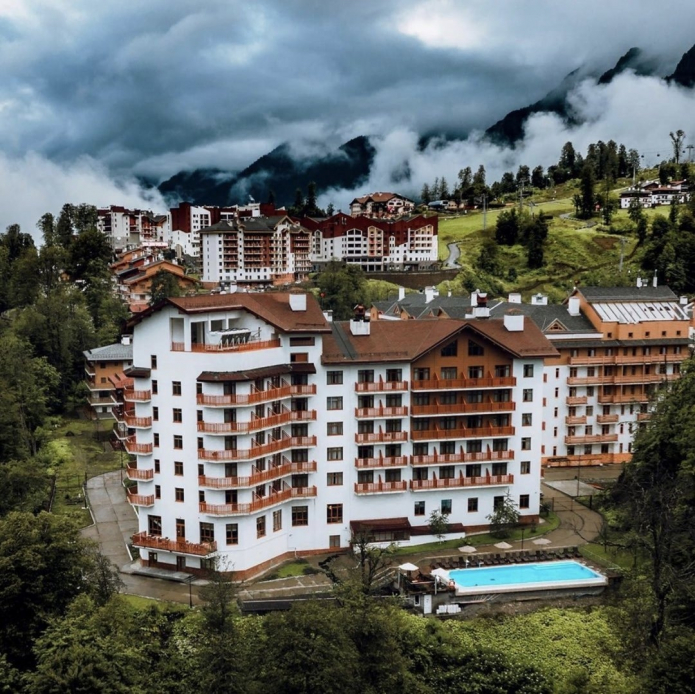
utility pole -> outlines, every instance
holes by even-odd
[[[528,183],[528,179],[521,179],[519,182],[519,212],[521,213],[523,210],[523,196],[524,186]]]
[[[625,236],[624,238],[622,235],[620,239],[621,243],[621,252],[619,266],[619,273],[622,274],[623,269],[624,255],[624,251],[626,240]]]
[[[487,230],[486,229],[486,221],[487,207],[486,205],[487,197],[484,193],[483,198],[483,231]]]
[[[692,151],[695,147],[694,145],[690,144],[685,148],[688,150],[688,163],[691,163],[692,161]]]

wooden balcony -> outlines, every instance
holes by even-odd
[[[599,393],[598,398],[598,403],[613,404],[631,404],[648,402],[652,396],[652,393],[641,392],[636,393],[615,393],[609,394]]]
[[[260,444],[249,449],[212,450],[206,449],[198,449],[198,458],[202,460],[206,460],[214,462],[221,462],[249,460],[262,457],[293,448],[303,448],[316,446],[317,441],[316,436],[308,436],[304,437],[285,437],[281,439],[271,441],[265,444]]]
[[[154,469],[141,469],[131,465],[126,465],[125,471],[128,478],[132,480],[140,480],[145,481],[152,480],[154,476]]]
[[[135,437],[129,437],[124,440],[124,446],[126,451],[131,454],[137,454],[148,455],[153,453],[153,443],[137,443]]]
[[[619,420],[619,414],[608,414],[606,415],[597,415],[596,419],[599,424],[617,423]]]
[[[397,457],[358,458],[355,458],[355,467],[362,469],[363,468],[375,468],[398,467],[408,466],[409,460],[407,456],[399,456]]]
[[[145,507],[150,507],[154,506],[155,499],[154,495],[142,495],[137,493],[137,489],[134,491],[127,489],[126,492],[126,497],[129,503],[134,506]]]
[[[256,497],[251,503],[237,504],[212,504],[204,502],[199,502],[199,511],[204,514],[218,516],[224,516],[247,515],[284,502],[292,499],[301,498],[309,498],[317,496],[317,491],[316,487],[299,487],[297,488],[288,488],[264,497]]]
[[[401,406],[399,407],[377,407],[355,408],[355,418],[378,418],[399,417],[408,416],[408,406]]]
[[[150,428],[152,425],[152,417],[139,417],[125,414],[124,417],[125,424],[129,427],[136,428]]]
[[[571,386],[594,385],[599,385],[603,383],[610,382],[613,376],[593,375],[595,376],[575,377],[567,377],[567,384]]]
[[[293,411],[288,411],[266,417],[253,419],[249,421],[241,422],[221,422],[217,423],[201,421],[197,422],[197,431],[211,434],[246,433],[279,426],[300,421],[311,421],[316,420],[317,414],[315,410]]]
[[[640,422],[644,422],[648,421],[651,417],[652,413],[648,412],[639,412],[637,415],[637,421]]]
[[[139,532],[132,536],[132,542],[134,547],[159,551],[198,556],[206,556],[217,551],[217,546],[216,542],[208,542],[194,543],[183,540],[172,540],[168,538],[163,538],[159,536],[150,535],[145,532]]]
[[[606,443],[617,442],[618,438],[618,434],[597,434],[595,435],[573,436],[566,436],[564,440],[566,445],[577,445],[601,443]]]
[[[585,425],[587,421],[587,416],[565,416],[565,423],[568,425]]]
[[[126,402],[143,402],[150,401],[152,394],[150,390],[136,390],[132,388],[123,388],[123,397]]]
[[[407,481],[398,481],[394,482],[357,483],[354,484],[354,490],[356,494],[371,494],[394,493],[398,493],[407,491]]]
[[[281,344],[280,339],[272,339],[270,340],[253,340],[246,342],[231,344],[199,344],[195,343],[191,344],[190,352],[205,353],[219,353],[244,352],[276,348],[280,348]],[[185,343],[179,342],[171,342],[171,351],[181,352],[185,351]]]
[[[253,405],[265,402],[272,401],[299,395],[316,395],[316,384],[298,385],[291,385],[285,384],[282,386],[261,391],[256,390],[250,393],[242,394],[216,395],[197,394],[197,404],[214,407],[220,407]]]
[[[355,384],[355,392],[383,392],[404,391],[408,390],[408,381],[385,381],[381,380],[376,382],[359,382]]]
[[[221,478],[204,476],[198,476],[199,486],[212,489],[230,489],[254,486],[281,478],[292,474],[311,473],[316,472],[318,464],[314,461],[293,463],[288,461],[287,462],[263,471],[254,472],[250,476],[242,477],[225,477]]]
[[[569,361],[570,365],[631,365],[644,364],[667,363],[678,363],[684,361],[688,355],[684,353],[678,354],[671,353],[667,354],[652,353],[646,355],[642,354],[634,355],[628,355],[616,354],[608,356],[599,356],[591,357],[585,356],[571,357]]]
[[[451,478],[439,478],[428,480],[412,480],[410,483],[410,489],[415,492],[420,491],[427,491],[450,488],[482,487],[485,486],[507,486],[514,483],[514,475],[510,474],[506,475],[493,475],[474,477],[466,477],[462,476]]]
[[[516,403],[511,401],[499,402],[487,401],[489,402],[475,403],[437,404],[427,405],[411,405],[412,416],[428,416],[465,414],[493,412],[510,412],[516,410]]]
[[[619,464],[629,462],[632,456],[630,453],[609,453],[607,454],[590,454],[546,457],[542,458],[542,465],[546,467],[573,467],[594,466],[610,464]]]
[[[467,378],[451,379],[440,379],[436,378],[427,380],[413,380],[411,384],[411,390],[449,390],[472,389],[495,388],[507,388],[516,386],[516,377],[483,377],[474,379]]]
[[[453,429],[439,429],[417,430],[411,431],[411,440],[429,440],[496,437],[511,436],[515,434],[515,428],[511,426],[489,426],[485,427],[470,428],[464,427]]]
[[[404,442],[408,440],[408,433],[404,431],[400,431],[396,432],[385,432],[363,433],[355,434],[355,442],[359,444],[374,443],[381,443]]]
[[[411,465],[415,466],[432,465],[460,464],[496,461],[505,461],[514,459],[514,451],[508,450],[503,451],[490,451],[470,453],[444,454],[438,454],[418,456],[411,456]]]
[[[568,396],[566,399],[566,405],[586,405],[588,401],[587,396]]]

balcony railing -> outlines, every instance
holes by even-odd
[[[598,434],[594,435],[574,436],[565,436],[565,445],[576,445],[600,443],[607,443],[616,442],[618,439],[618,434]]]
[[[569,361],[570,365],[621,365],[667,363],[677,363],[685,360],[687,355],[683,354],[659,354],[637,355],[621,355],[600,356],[592,357],[585,356],[571,357]]]
[[[408,381],[385,381],[382,380],[374,382],[359,382],[355,384],[355,392],[379,392],[402,391],[406,391],[408,388]]]
[[[199,502],[199,509],[200,513],[217,516],[225,516],[246,515],[295,498],[309,498],[317,496],[317,491],[316,487],[299,487],[297,488],[290,488],[262,497],[258,497],[250,503],[238,504],[212,504],[204,502]]]
[[[566,399],[566,405],[586,405],[588,401],[587,396],[568,396]]]
[[[204,476],[199,476],[199,486],[214,489],[228,489],[248,487],[257,485],[293,474],[308,473],[316,472],[318,464],[314,461],[306,462],[288,462],[268,469],[263,471],[254,472],[250,476],[242,477],[225,477],[221,478]]]
[[[154,495],[142,495],[137,493],[137,491],[131,491],[129,488],[126,492],[126,496],[129,503],[134,506],[150,507],[155,505],[154,504],[155,499]]]
[[[131,465],[126,465],[125,471],[128,478],[132,480],[140,480],[145,481],[152,480],[154,476],[154,469],[141,469]]]
[[[174,540],[148,534],[145,532],[140,532],[132,536],[132,542],[135,547],[175,553],[199,556],[206,556],[213,553],[217,550],[217,546],[216,541],[195,543],[184,540]]]
[[[407,491],[407,481],[396,481],[392,482],[359,483],[354,483],[354,490],[356,494],[375,494],[388,493],[403,492]]]
[[[491,426],[487,427],[468,428],[464,427],[452,429],[439,429],[417,430],[411,431],[411,440],[430,440],[449,439],[472,438],[481,438],[501,436],[512,436],[515,432],[515,428],[511,426]]]
[[[395,432],[385,432],[363,433],[359,433],[355,434],[355,442],[359,444],[385,442],[383,443],[400,442],[404,442],[408,440],[408,433],[404,431],[399,431]]]
[[[279,339],[260,340],[245,342],[234,344],[199,344],[195,343],[191,344],[191,352],[218,353],[243,352],[277,348],[281,347],[281,340]],[[179,343],[172,343],[172,351],[182,351],[178,349],[174,349],[174,344],[181,344]]]
[[[198,449],[198,458],[202,460],[207,460],[215,462],[237,461],[253,459],[262,457],[285,450],[293,448],[303,448],[316,446],[317,441],[316,436],[307,436],[305,437],[285,437],[281,439],[271,441],[265,444],[260,444],[249,449],[212,450],[206,449]]]
[[[619,420],[619,414],[607,414],[605,415],[598,415],[596,419],[599,424],[617,423]]]
[[[568,416],[564,418],[567,425],[582,425],[586,424],[587,420],[587,416]]]
[[[126,402],[134,401],[137,402],[141,402],[150,401],[152,394],[150,390],[136,390],[132,388],[123,388],[123,397]]]
[[[128,427],[137,428],[148,428],[152,426],[152,417],[139,417],[125,414],[124,417],[125,422]]]
[[[130,437],[125,439],[124,440],[124,446],[127,452],[133,454],[140,454],[147,455],[152,454],[153,450],[153,443],[137,443],[135,437]]]
[[[479,378],[435,379],[421,380],[413,380],[411,383],[411,390],[439,390],[497,388],[503,388],[514,387],[516,384],[516,377],[483,377]]]
[[[514,483],[514,475],[510,474],[506,475],[493,475],[473,477],[438,478],[430,480],[411,480],[410,487],[412,491],[425,491],[449,488],[456,488],[510,485]]]
[[[291,397],[297,395],[316,395],[316,384],[304,385],[290,385],[286,384],[279,387],[261,391],[254,391],[250,393],[242,394],[216,395],[197,394],[197,403],[201,405],[212,406],[236,406],[251,405]]]
[[[360,468],[371,468],[394,467],[402,467],[408,465],[408,456],[387,457],[367,458],[355,458],[355,467]]]
[[[355,408],[355,418],[375,418],[398,417],[408,416],[408,406],[392,406],[390,407],[371,407]]]
[[[459,414],[482,413],[487,412],[514,411],[516,407],[516,403],[511,401],[499,402],[487,401],[489,402],[473,403],[439,404],[427,405],[411,405],[412,416],[454,415]]]
[[[648,402],[652,395],[651,393],[643,392],[637,393],[610,393],[612,394],[599,393],[598,398],[598,403],[613,404],[628,404]]]
[[[640,422],[648,421],[651,417],[651,413],[647,412],[641,412],[637,414],[637,421]]]
[[[293,422],[304,421],[311,421],[316,420],[317,414],[315,410],[304,410],[300,411],[288,411],[266,417],[253,419],[245,422],[221,422],[217,423],[201,421],[197,423],[197,431],[212,434],[246,433],[267,428],[272,428]]]
[[[590,454],[578,455],[556,456],[547,457],[542,459],[542,464],[547,467],[564,467],[593,466],[609,464],[618,464],[628,462],[632,456],[630,453],[609,453],[607,454]]]
[[[448,454],[439,454],[415,456],[411,456],[411,465],[415,466],[471,463],[512,460],[514,459],[514,451],[510,450],[492,451],[466,453]]]

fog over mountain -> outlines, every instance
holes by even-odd
[[[462,166],[484,163],[491,177],[519,162],[550,164],[567,138],[580,147],[592,140],[613,138],[645,151],[666,152],[669,130],[681,128],[694,136],[692,97],[676,66],[695,41],[695,5],[687,0],[668,0],[656,6],[645,0],[519,3],[514,0],[399,0],[336,2],[261,0],[252,4],[234,0],[149,0],[147,4],[80,0],[4,0],[0,12],[0,176],[0,228],[17,221],[29,230],[44,211],[56,211],[64,201],[161,206],[157,191],[142,192],[135,180],[157,185],[181,172],[211,171],[215,183],[235,182],[240,172],[281,146],[299,172],[340,155],[339,147],[357,137],[368,137],[374,153],[367,177],[328,181],[334,190],[322,197],[344,207],[352,191],[394,187],[413,194],[434,175],[453,177]],[[572,113],[531,114],[513,151],[480,136],[511,112],[542,100],[574,70],[580,77],[565,94]],[[642,50],[604,84],[596,84],[633,46]],[[248,190],[237,181],[236,195]]]

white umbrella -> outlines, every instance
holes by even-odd
[[[532,544],[540,545],[544,545],[551,544],[551,540],[542,537],[532,541],[534,543]]]
[[[448,580],[449,575],[447,570],[439,568],[436,568],[431,571],[431,575],[435,577],[437,577],[443,580]]]
[[[506,542],[502,541],[503,542],[496,543],[494,546],[500,549],[506,550],[512,548],[512,545]]]
[[[405,571],[408,572],[417,571],[419,567],[411,563],[405,563],[405,564],[398,566],[399,570]]]
[[[468,545],[460,547],[458,549],[460,552],[470,554],[470,553],[474,553],[478,550],[475,547]]]

